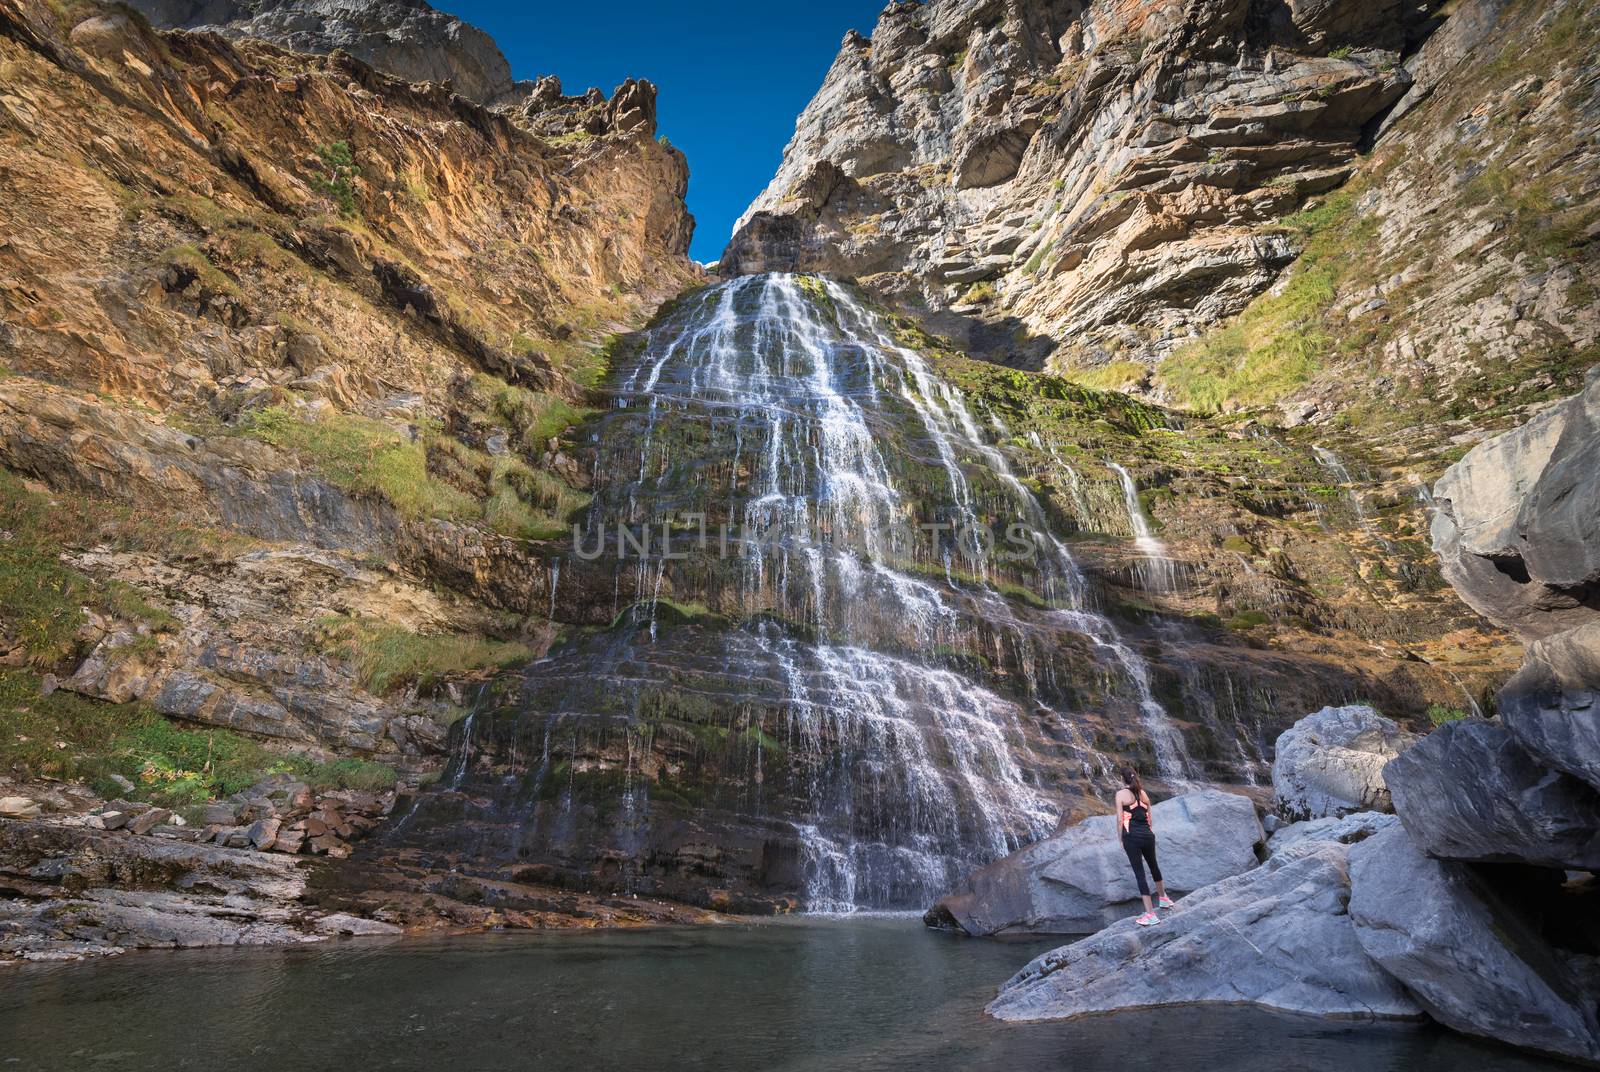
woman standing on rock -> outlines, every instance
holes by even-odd
[[[1121,842],[1131,864],[1146,911],[1136,921],[1138,925],[1149,926],[1161,922],[1154,907],[1166,909],[1173,907],[1173,902],[1168,898],[1156,856],[1156,846],[1151,817],[1151,804],[1137,772],[1130,766],[1122,769],[1124,788],[1117,793],[1116,802]],[[1153,907],[1143,863],[1148,863],[1151,877],[1155,882],[1158,899]]]

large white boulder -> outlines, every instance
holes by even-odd
[[[1115,816],[1102,814],[1068,827],[973,874],[965,886],[942,899],[924,917],[930,925],[954,928],[976,936],[1015,934],[1089,934],[1130,913],[1139,896],[1133,873],[1119,839]],[[1264,834],[1253,803],[1243,796],[1207,789],[1155,803],[1152,809],[1158,860],[1170,892],[1177,896],[1254,867]]]
[[[1348,908],[1356,936],[1365,952],[1409,989],[1433,1019],[1452,1029],[1536,1050],[1595,1062],[1600,1061],[1600,1028],[1596,1019],[1596,995],[1572,965],[1546,942],[1528,918],[1504,901],[1470,865],[1434,859],[1424,854],[1405,829],[1391,826],[1350,849],[1351,895]]]
[[[1221,881],[1187,897],[1156,927],[1140,928],[1131,918],[1037,958],[1004,985],[986,1011],[1002,1020],[1050,1020],[1136,1008],[1199,1003],[1250,1004],[1290,1012],[1340,1018],[1419,1018],[1422,1012],[1406,991],[1363,952],[1344,907],[1351,891],[1346,866],[1351,847],[1333,839],[1308,838],[1252,870]]]
[[[1271,771],[1277,811],[1284,817],[1293,821],[1343,815],[1362,810],[1390,811],[1390,796],[1383,777],[1383,766],[1419,739],[1367,705],[1328,707],[1301,719],[1278,737]]]

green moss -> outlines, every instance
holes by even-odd
[[[423,445],[383,422],[347,414],[331,414],[307,420],[284,408],[271,407],[248,416],[239,429],[244,434],[297,453],[331,483],[353,493],[375,495],[388,501],[404,516],[418,519],[432,517],[458,518],[477,516],[479,506],[472,497],[432,477],[427,471]]]
[[[447,678],[485,669],[508,669],[524,665],[533,659],[533,649],[518,641],[502,641],[474,635],[452,634],[420,634],[405,628],[351,616],[332,616],[319,621],[317,638],[320,649],[353,663],[364,687],[377,694],[391,693],[413,685],[426,691]]]

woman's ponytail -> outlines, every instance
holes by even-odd
[[[1121,774],[1125,787],[1134,794],[1136,802],[1142,802],[1148,799],[1143,788],[1139,773],[1130,765],[1122,768]]]

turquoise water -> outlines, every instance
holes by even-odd
[[[1423,1026],[1334,1024],[1235,1008],[1190,1008],[1091,1018],[1062,1024],[1002,1025],[980,1012],[997,985],[1046,945],[984,943],[926,931],[913,916],[799,920],[645,932],[507,933],[421,940],[348,942],[304,948],[141,953],[92,964],[26,966],[0,971],[0,1069],[315,1070],[423,1069],[446,1072],[510,1069],[595,1070],[1005,1070],[1225,1070],[1342,1069],[1360,1072],[1552,1067]]]

